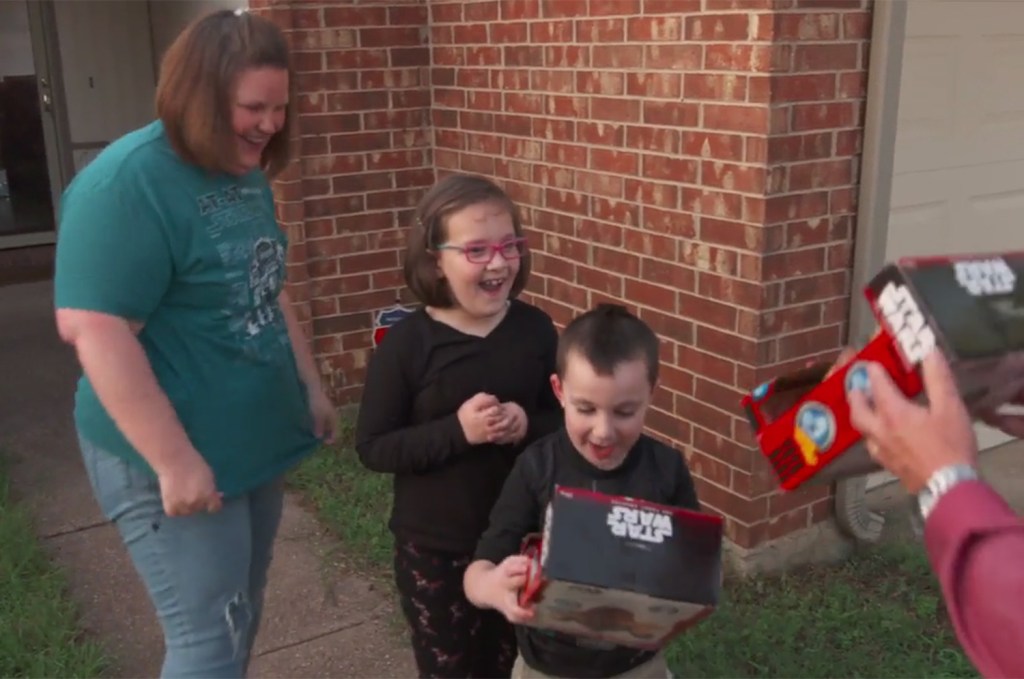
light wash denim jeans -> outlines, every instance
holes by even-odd
[[[80,440],[85,466],[98,503],[105,516],[115,524],[156,609],[163,630],[166,650],[161,677],[244,678],[261,617],[264,590],[283,504],[283,479],[226,502],[216,514],[200,513],[182,517],[169,517],[164,513],[158,483],[133,466],[84,440]]]

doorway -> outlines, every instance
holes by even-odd
[[[37,3],[17,0],[11,2],[0,2],[0,249],[48,244],[55,241],[54,198],[64,179],[53,115],[54,104],[42,25],[44,18]]]
[[[160,58],[175,36],[193,19],[212,10],[247,6],[247,0],[60,0],[0,0],[0,252],[56,243],[56,208],[63,190],[74,176],[114,139],[153,120],[153,102]]]

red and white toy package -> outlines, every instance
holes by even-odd
[[[848,363],[826,378],[831,364],[824,363],[765,382],[744,397],[742,403],[763,455],[772,466],[782,488],[790,491],[806,483],[823,483],[880,469],[866,452],[859,432],[850,424],[847,394],[854,389],[867,390],[866,364],[872,361],[882,365],[907,397],[921,397],[923,387],[919,371],[920,361],[932,350],[941,350],[954,371],[962,398],[972,415],[1003,404],[1024,389],[1024,251],[981,255],[946,257],[908,257],[884,267],[867,285],[864,293],[880,325],[877,335]]]

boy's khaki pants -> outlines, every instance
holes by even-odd
[[[659,652],[651,660],[615,677],[625,679],[673,679],[669,670],[663,652]],[[522,656],[518,655],[512,670],[511,679],[556,679],[540,672],[528,666],[524,661]]]

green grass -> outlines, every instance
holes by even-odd
[[[307,459],[289,476],[289,486],[300,493],[322,521],[341,541],[345,559],[367,574],[376,577],[390,577],[392,554],[392,537],[386,525],[390,512],[392,492],[390,475],[371,473],[362,466],[351,446],[351,427],[343,424],[339,443],[322,449]]]
[[[954,640],[935,580],[919,543],[886,544],[862,550],[843,565],[804,567],[786,575],[727,581],[723,601],[713,616],[673,642],[668,651],[670,666],[679,677],[978,677]],[[391,537],[386,526],[391,497],[390,477],[365,471],[345,438],[341,442],[316,454],[294,473],[290,484],[302,493],[324,524],[338,536],[347,559],[368,576],[378,579],[391,578]]]
[[[842,565],[802,568],[787,575],[726,583],[724,602],[709,619],[675,641],[669,649],[669,662],[679,676],[724,677],[978,677],[954,639],[938,590],[921,547],[915,544],[889,544],[864,550]]]
[[[0,458],[0,677],[93,677],[101,675],[107,665],[104,653],[99,645],[83,637],[78,626],[77,611],[66,594],[66,581],[44,552],[38,541],[29,518],[24,510],[14,504],[10,497],[8,479]]]

